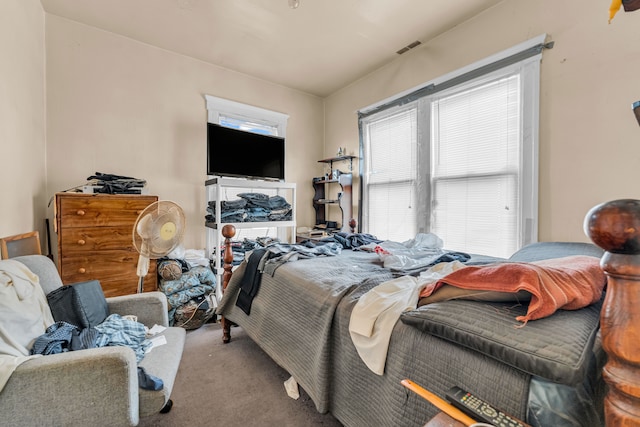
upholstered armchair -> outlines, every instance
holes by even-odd
[[[38,357],[25,361],[17,367],[0,393],[0,426],[50,425],[69,426],[136,426],[140,418],[160,412],[170,401],[170,396],[183,351],[185,339],[185,329],[168,326],[167,303],[165,295],[159,292],[147,293],[107,298],[110,313],[137,316],[137,320],[150,328],[156,324],[168,327],[163,333],[168,343],[151,349],[138,365],[133,349],[122,346],[92,348]],[[46,294],[63,285],[53,261],[41,254],[13,258],[25,265],[39,277],[40,284]],[[155,391],[140,388],[138,382],[138,366],[142,367],[147,374],[160,378],[163,382],[163,390]]]

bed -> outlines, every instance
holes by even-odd
[[[592,208],[585,220],[585,230],[595,244],[558,242],[533,244],[524,248],[508,260],[521,263],[572,256],[602,257],[601,265],[607,276],[607,289],[595,302],[577,310],[559,310],[547,317],[522,324],[514,319],[527,313],[528,305],[521,303],[457,299],[433,303],[403,312],[391,331],[382,375],[374,372],[363,360],[351,339],[349,324],[352,312],[361,297],[373,288],[394,278],[394,273],[383,267],[377,254],[354,250],[343,250],[338,256],[313,258],[284,263],[270,274],[262,273],[259,291],[252,298],[249,311],[236,305],[243,281],[252,267],[246,261],[231,273],[232,250],[228,250],[223,281],[225,292],[217,312],[222,316],[225,343],[231,340],[231,324],[238,325],[307,392],[320,412],[331,412],[344,426],[421,426],[439,412],[436,407],[402,387],[400,380],[409,378],[442,398],[451,386],[461,387],[533,426],[587,426],[618,425],[625,420],[640,426],[638,375],[635,371],[639,345],[633,304],[639,300],[636,280],[640,280],[640,201],[618,200]],[[229,246],[235,231],[229,224],[222,230]],[[474,264],[498,261],[472,256],[468,262]]]

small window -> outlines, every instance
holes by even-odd
[[[288,119],[288,115],[281,113],[233,101],[208,95],[205,95],[206,103],[208,114],[207,118],[208,122],[243,130],[277,136],[286,137],[286,130]]]
[[[278,136],[278,128],[277,124],[270,124],[260,123],[243,118],[238,118],[227,115],[220,114],[219,119],[219,124],[223,126],[236,129],[254,133],[274,136]]]

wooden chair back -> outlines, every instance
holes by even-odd
[[[26,233],[0,238],[0,255],[2,259],[7,259],[24,255],[41,254],[40,240],[38,231],[34,231]]]

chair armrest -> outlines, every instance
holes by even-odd
[[[138,318],[138,322],[142,323],[148,327],[152,327],[155,324],[167,327],[169,326],[167,297],[162,292],[157,291],[106,298],[110,313],[116,313],[123,316],[128,315],[136,315]]]
[[[47,425],[54,421],[59,425],[103,425],[106,419],[113,425],[137,425],[139,418],[139,395],[136,356],[130,348],[114,346],[90,349],[37,357],[24,362],[16,368],[0,395],[0,412],[4,421],[9,421],[15,425]]]

